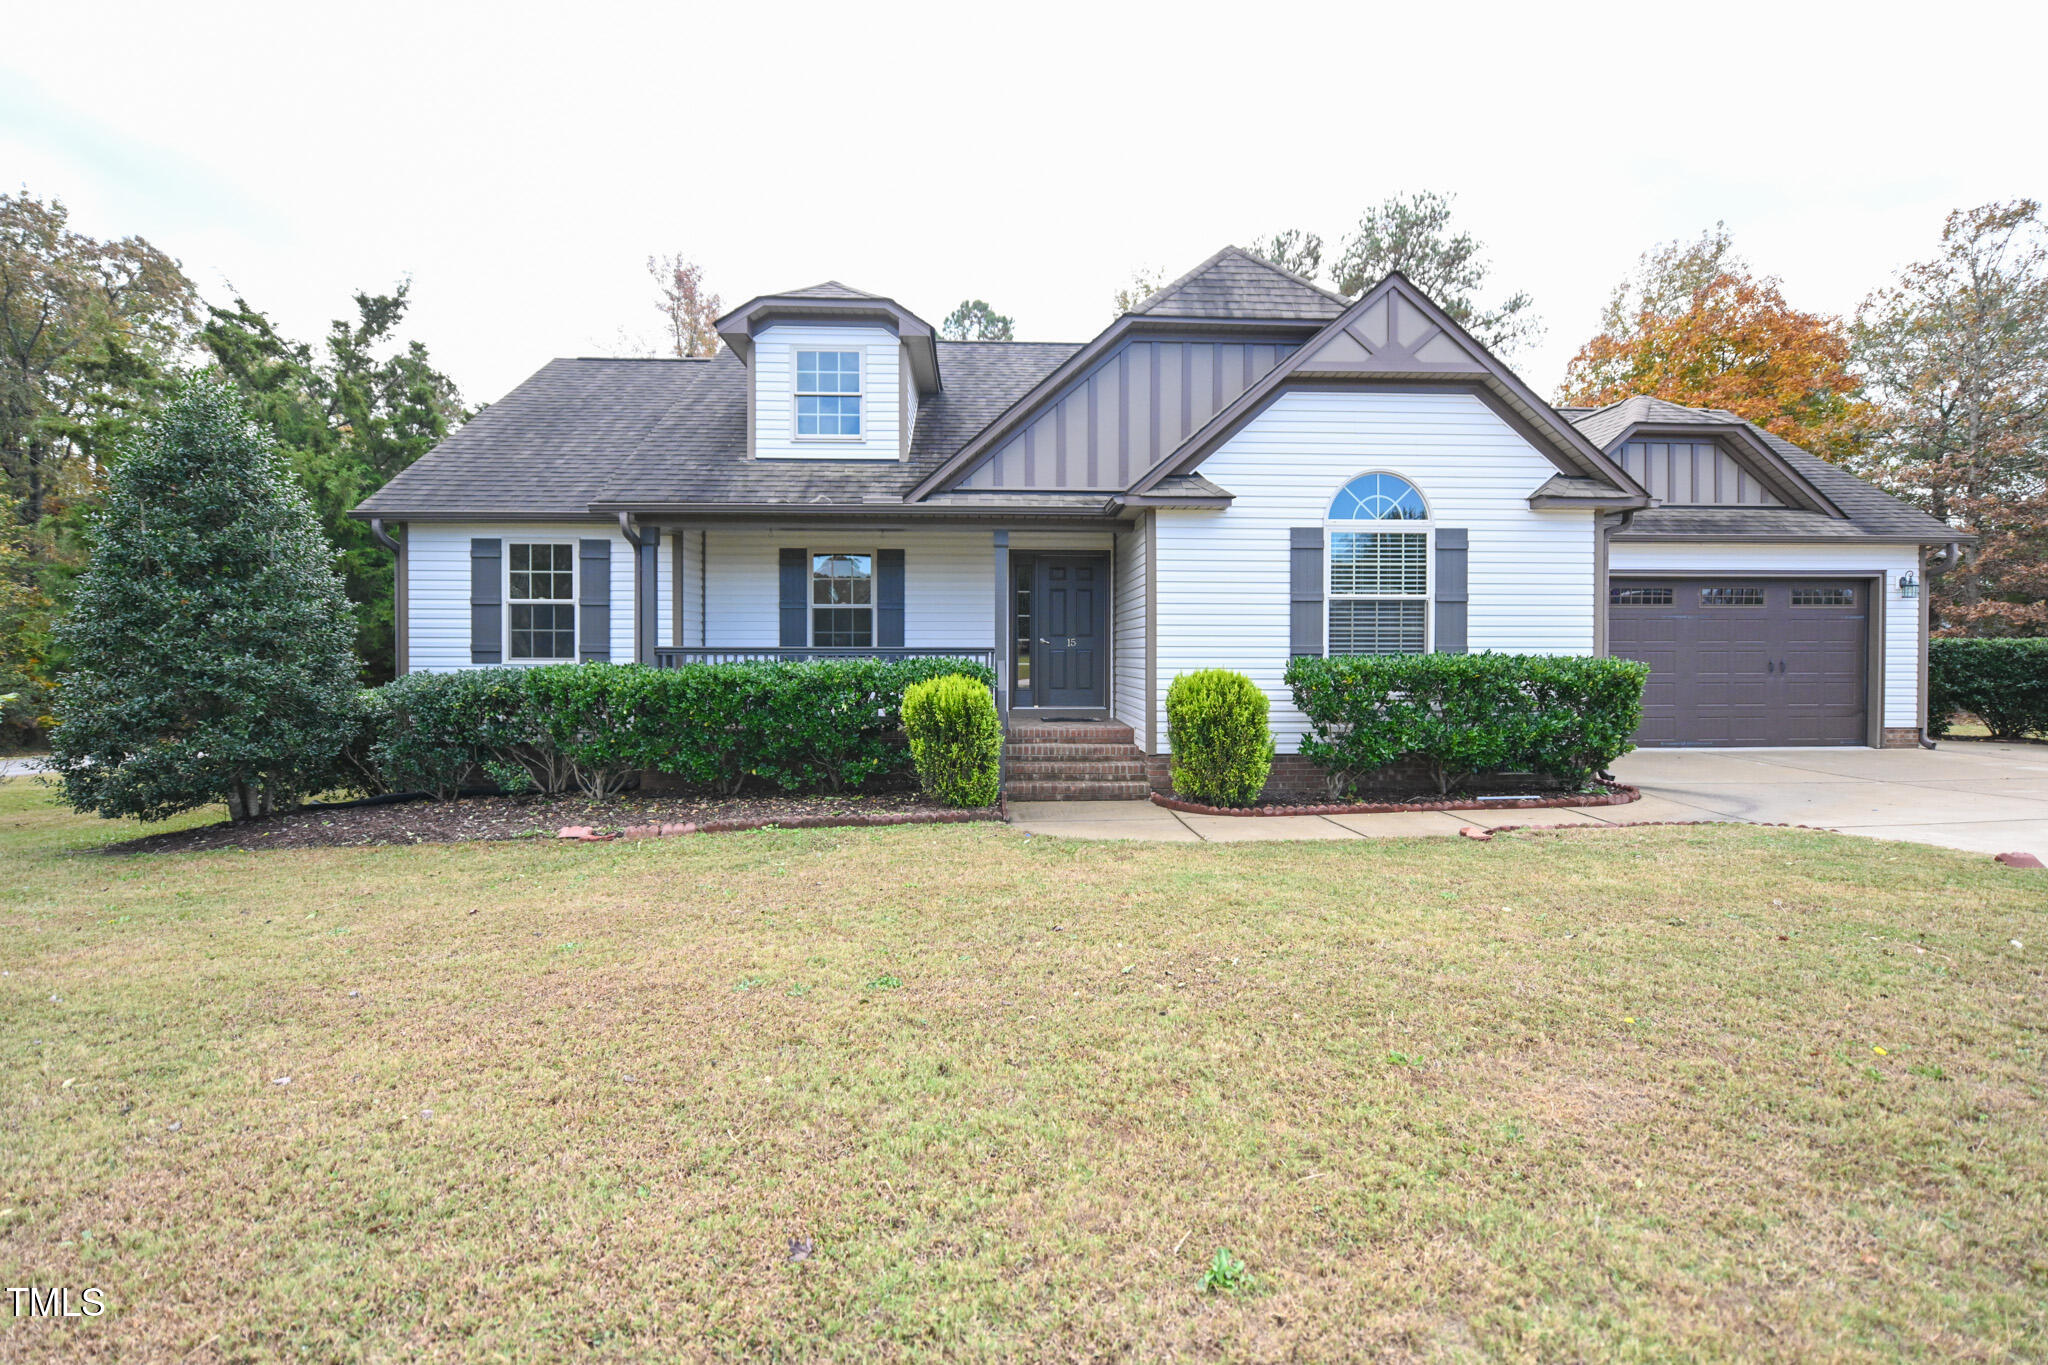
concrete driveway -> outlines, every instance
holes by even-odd
[[[1918,842],[1984,853],[2024,850],[2048,860],[2048,746],[1945,742],[1937,751],[1834,748],[1793,749],[1645,750],[1626,755],[1616,766],[1617,776],[1643,790],[1641,801],[1617,807],[1348,816],[1230,817],[1183,815],[1146,802],[1061,802],[1013,804],[1013,826],[1021,832],[1084,838],[1127,838],[1188,842],[1454,835],[1464,825],[1528,824],[1597,826],[1643,821],[1726,821],[1807,825],[1871,837]]]
[[[1643,800],[1621,809],[1643,820],[1728,820],[1811,825],[1869,837],[1910,841],[1985,853],[2023,850],[2048,860],[2048,746],[1944,741],[1937,750],[1874,750],[1865,748],[1638,750],[1617,762],[1616,775],[1642,790]]]

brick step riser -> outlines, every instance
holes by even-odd
[[[1118,782],[1012,781],[1006,786],[1005,796],[1008,801],[1077,801],[1090,800],[1119,801],[1148,799],[1150,792],[1149,784],[1142,782]]]
[[[1099,763],[1072,765],[1053,762],[1028,762],[1010,765],[1007,771],[1009,781],[1149,782],[1149,775],[1144,764],[1138,762],[1116,763]]]
[[[1133,745],[1059,745],[1057,744],[1007,744],[1003,751],[1005,757],[1013,761],[1024,761],[1040,759],[1077,762],[1098,761],[1143,761],[1146,756]]]
[[[1130,744],[1134,738],[1131,728],[1123,725],[1110,725],[1085,727],[1065,727],[1022,725],[1012,725],[1005,736],[1010,742],[1100,744]]]

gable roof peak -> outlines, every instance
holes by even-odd
[[[886,296],[856,289],[835,280],[828,280],[818,284],[785,292],[778,297],[801,298],[827,298],[880,299]]]
[[[1130,311],[1137,315],[1161,317],[1194,317],[1283,321],[1326,321],[1345,311],[1346,300],[1309,280],[1235,246],[1226,246],[1181,276],[1154,291]]]

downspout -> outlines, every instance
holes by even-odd
[[[636,663],[653,664],[658,596],[658,555],[660,532],[658,526],[635,531],[629,513],[622,512],[617,515],[622,536],[632,548],[634,556],[634,656]]]
[[[1596,513],[1597,532],[1594,619],[1596,657],[1605,657],[1609,654],[1608,593],[1611,559],[1611,540],[1614,534],[1628,528],[1639,509],[1629,509],[1616,513]]]
[[[394,554],[400,553],[401,543],[385,531],[382,517],[372,517],[369,522],[369,528],[373,538],[382,546]]]

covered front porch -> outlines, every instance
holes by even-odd
[[[720,522],[635,525],[635,657],[663,668],[705,663],[843,658],[957,658],[987,667],[997,679],[997,705],[1006,725],[1056,719],[1122,722],[1131,731],[1128,741],[1149,751],[1147,673],[1149,654],[1142,531],[1133,523],[1031,528],[790,522],[773,525]]]

